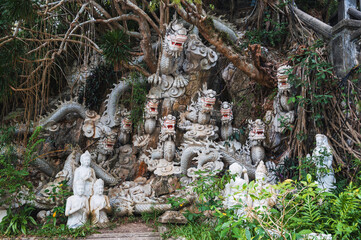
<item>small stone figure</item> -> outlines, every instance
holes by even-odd
[[[316,164],[317,170],[317,181],[319,185],[319,187],[323,189],[328,192],[336,188],[334,185],[336,182],[335,176],[334,175],[334,171],[332,167],[333,157],[331,148],[328,142],[328,139],[325,135],[321,134],[317,134],[316,137],[316,147],[313,151],[312,156],[312,161]]]
[[[244,210],[250,203],[250,199],[247,194],[247,190],[243,190],[243,185],[246,184],[248,185],[249,181],[247,170],[237,163],[233,163],[229,168],[231,174],[236,176],[234,180],[232,179],[225,187],[225,200],[223,203],[225,208],[231,208],[236,205],[243,205],[243,207],[237,209],[237,215],[240,216],[244,214]],[[242,175],[243,173],[243,177],[242,179]]]
[[[94,195],[91,197],[90,202],[90,208],[92,216],[91,219],[92,224],[99,226],[106,226],[109,222],[107,215],[107,212],[111,212],[111,208],[108,196],[104,195],[103,196],[104,186],[104,181],[101,179],[99,179],[95,182],[94,187]]]
[[[73,186],[74,190],[74,195],[68,198],[66,204],[65,216],[69,217],[68,218],[67,224],[68,228],[77,228],[83,225],[87,222],[89,214],[89,205],[88,198],[84,195],[84,191],[85,183],[82,181],[75,181]]]
[[[253,199],[252,208],[256,211],[261,213],[266,211],[270,208],[274,206],[276,203],[276,195],[273,188],[270,186],[272,185],[267,183],[267,177],[268,173],[265,165],[263,161],[260,161],[255,174],[256,183],[254,191],[255,191],[254,196],[257,198]],[[261,196],[264,194],[264,190],[265,190],[273,195],[269,198],[265,198]]]
[[[89,197],[94,194],[93,193],[93,185],[96,179],[95,171],[90,167],[91,159],[91,154],[87,151],[83,154],[82,154],[80,158],[81,166],[76,169],[74,173],[74,183],[77,181],[83,181],[85,184],[84,191],[84,195],[88,197]]]

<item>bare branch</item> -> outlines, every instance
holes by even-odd
[[[121,1],[131,8],[133,10],[139,14],[141,16],[147,20],[149,24],[153,27],[158,34],[158,35],[162,35],[160,30],[159,28],[154,22],[143,10],[133,3],[128,0],[117,0],[118,2]]]

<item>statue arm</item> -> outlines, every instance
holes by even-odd
[[[80,210],[82,207],[82,206],[81,204],[79,208],[72,208],[72,201],[68,199],[66,205],[65,216],[69,216]]]
[[[65,216],[69,216],[70,214],[71,206],[71,202],[69,201],[69,197],[66,202]]]
[[[111,208],[112,209],[110,205],[110,202],[108,196],[105,196],[106,206],[105,207],[105,211],[110,212],[111,212]]]

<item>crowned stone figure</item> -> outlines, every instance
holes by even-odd
[[[73,187],[74,195],[69,197],[67,200],[66,205],[65,216],[69,217],[68,218],[67,224],[68,228],[72,228],[71,229],[80,227],[86,223],[87,222],[90,211],[89,210],[89,205],[88,198],[84,195],[84,191],[85,183],[82,181],[75,181]]]
[[[74,173],[74,183],[77,181],[83,181],[85,184],[84,191],[84,195],[85,195],[89,198],[93,193],[93,185],[96,179],[95,171],[90,167],[91,159],[91,155],[87,150],[85,153],[81,155],[80,160],[81,166],[76,169]]]
[[[317,170],[317,182],[320,188],[321,188],[328,192],[337,187],[333,185],[337,182],[336,181],[333,168],[332,169],[333,156],[332,152],[331,147],[328,142],[328,138],[322,134],[316,134],[316,147],[313,151],[312,156],[312,161],[316,164]]]
[[[107,213],[111,211],[111,208],[108,196],[104,195],[103,196],[104,186],[104,181],[101,179],[99,179],[95,182],[94,187],[94,194],[90,199],[90,208],[92,216],[91,219],[92,224],[99,226],[106,226],[109,222],[107,215]]]

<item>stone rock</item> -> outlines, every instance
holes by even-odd
[[[0,222],[1,222],[3,218],[7,215],[7,210],[2,208],[0,208]]]
[[[163,223],[167,223],[182,224],[186,224],[188,221],[184,216],[183,214],[177,211],[166,211],[163,215],[158,218],[158,222]]]

